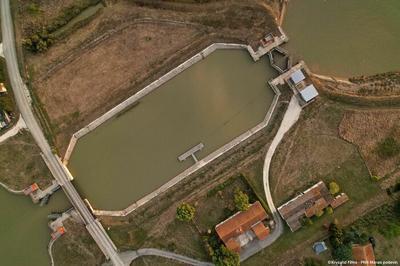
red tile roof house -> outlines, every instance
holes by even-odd
[[[357,261],[357,266],[361,266],[361,265],[365,266],[369,266],[376,265],[375,257],[373,248],[371,242],[367,244],[362,246],[363,245],[353,245],[352,250],[354,260]]]
[[[218,224],[215,228],[218,235],[228,249],[240,253],[241,249],[252,241],[259,240],[263,240],[269,235],[270,231],[269,227],[263,223],[269,218],[266,212],[259,201],[257,201],[251,205],[247,211],[238,212],[226,220]]]
[[[312,217],[330,205],[334,209],[338,207],[343,204],[349,200],[348,196],[344,192],[334,198],[330,193],[324,182],[320,181],[319,182],[303,192],[301,194],[290,200],[278,208],[278,211],[289,227],[293,232],[301,228],[302,225],[301,222],[304,217],[308,218]]]

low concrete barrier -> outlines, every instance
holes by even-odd
[[[270,50],[288,40],[286,36],[282,31],[282,36],[276,37],[273,43],[267,47],[254,51],[251,45],[227,43],[216,43],[212,44],[200,52],[178,66],[133,95],[75,133],[72,137],[63,160],[64,165],[67,165],[74,148],[78,139],[84,136],[99,126],[120,113],[133,104],[137,102],[142,98],[194,64],[200,61],[218,49],[246,49],[255,62]],[[156,190],[137,201],[129,206],[125,210],[115,211],[99,210],[93,209],[94,215],[111,216],[125,216],[146,203],[158,195],[164,192],[185,178],[189,176],[198,170],[249,138],[253,135],[266,127],[269,122],[277,104],[280,94],[279,90],[275,86],[271,86],[275,93],[273,101],[263,121],[259,124],[234,139],[228,143],[197,162],[192,166],[173,178]]]

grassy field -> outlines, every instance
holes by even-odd
[[[356,227],[359,231],[364,232],[369,236],[373,236],[376,241],[375,254],[377,260],[395,260],[400,261],[400,253],[398,252],[398,248],[400,244],[400,220],[399,214],[396,215],[393,208],[393,204],[389,203],[381,207],[370,212],[362,217],[351,226]]]
[[[106,260],[103,254],[87,231],[84,225],[78,223],[72,220],[68,220],[64,223],[67,233],[60,238],[54,243],[53,248],[53,253],[55,265],[63,265],[67,266],[74,265],[100,265]]]
[[[400,159],[400,144],[397,144],[399,147],[395,147],[396,143],[400,143],[400,109],[377,109],[373,110],[356,110],[346,112],[339,128],[339,132],[341,136],[348,141],[357,145],[372,175],[376,175],[380,177],[385,177],[390,178],[395,175],[399,168]],[[393,138],[394,142],[393,147],[387,147],[387,149],[393,148],[393,154],[385,155],[380,152],[381,143],[389,138]]]
[[[29,132],[24,131],[0,144],[0,181],[12,188],[18,190],[23,189],[30,185],[34,182],[38,183],[42,189],[51,183],[52,177],[40,154],[40,149],[38,148]]]
[[[162,230],[157,232],[150,232],[143,228],[139,225],[134,227],[130,224],[122,224],[112,227],[109,232],[111,237],[121,250],[144,247],[149,247],[158,248],[183,254],[202,260],[209,260],[209,259],[203,244],[202,236],[207,234],[208,230],[212,231],[216,225],[236,212],[233,198],[236,190],[239,189],[248,195],[251,203],[258,199],[244,177],[235,175],[220,184],[215,186],[188,202],[196,208],[196,214],[193,222],[188,223],[179,221],[175,219],[175,212],[171,213],[170,221],[159,221],[159,223],[165,223]]]
[[[365,195],[372,197],[380,192],[379,188],[371,179],[368,171],[363,160],[355,146],[340,138],[338,134],[338,128],[343,116],[346,107],[334,102],[327,101],[321,97],[321,100],[310,106],[306,109],[297,125],[289,134],[278,148],[277,153],[273,158],[271,174],[271,185],[273,194],[278,206],[294,196],[299,191],[301,191],[321,180],[327,183],[331,181],[336,181],[344,192],[348,193],[353,200],[354,204],[359,204],[365,199]]]
[[[285,232],[273,245],[262,251],[243,263],[243,265],[299,265],[303,257],[313,257],[312,244],[316,241],[325,238],[328,232],[325,226],[337,218],[342,225],[347,225],[352,223],[371,209],[376,207],[390,200],[384,191],[380,189],[379,185],[371,179],[369,172],[356,146],[345,141],[338,135],[338,128],[344,114],[349,107],[336,102],[332,102],[321,97],[318,101],[306,108],[297,125],[289,133],[279,147],[272,163],[271,184],[274,198],[278,206],[294,196],[298,192],[303,190],[321,180],[327,183],[334,181],[338,183],[342,191],[348,194],[350,201],[337,209],[333,215],[325,214],[320,219],[313,219],[314,225],[306,226],[293,234],[286,226]],[[326,261],[329,257],[329,251],[320,258]]]

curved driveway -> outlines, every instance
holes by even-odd
[[[275,230],[271,234],[269,238],[273,242],[283,233],[284,227],[282,220],[275,206],[272,198],[269,180],[270,165],[274,154],[278,146],[286,132],[297,122],[300,116],[301,110],[302,110],[295,96],[292,96],[291,100],[288,107],[277,133],[274,138],[267,152],[264,163],[263,172],[263,180],[266,199],[271,212],[276,223]]]

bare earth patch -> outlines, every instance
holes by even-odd
[[[348,141],[357,145],[371,173],[382,177],[390,174],[399,167],[400,159],[400,155],[387,158],[383,158],[377,153],[378,144],[388,136],[392,136],[400,142],[400,110],[396,109],[390,109],[388,110],[350,111],[346,112],[340,124],[339,131],[341,137]]]
[[[84,121],[92,120],[109,109],[125,97],[127,91],[134,93],[129,89],[146,76],[146,69],[150,68],[161,59],[166,58],[171,54],[182,47],[196,36],[196,30],[187,27],[165,24],[161,25],[145,23],[132,25],[115,34],[92,49],[87,51],[54,73],[48,78],[36,84],[38,94],[52,122],[56,127],[56,132],[62,135],[70,133],[67,129],[71,125],[71,121],[77,120]]]

